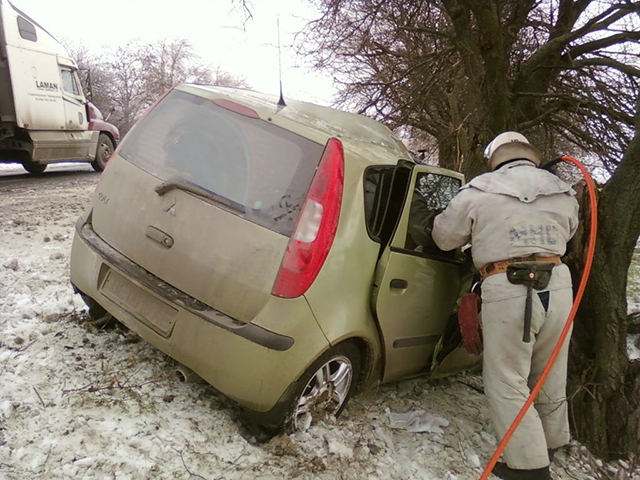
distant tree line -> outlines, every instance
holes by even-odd
[[[79,46],[66,42],[66,48],[78,64],[84,89],[90,99],[102,112],[105,116],[112,111],[109,121],[118,127],[123,137],[146,109],[161,95],[176,84],[184,82],[246,88],[250,86],[243,77],[233,75],[217,66],[205,65],[195,52],[191,43],[185,39],[164,39],[151,43],[144,43],[133,41],[105,53],[95,54],[83,46]]]

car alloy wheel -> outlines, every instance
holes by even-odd
[[[304,387],[296,399],[291,420],[291,431],[305,431],[316,421],[329,415],[339,416],[353,392],[359,371],[360,355],[356,346],[346,343],[328,351],[315,362],[303,377]]]

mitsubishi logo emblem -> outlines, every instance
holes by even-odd
[[[169,206],[165,208],[163,208],[163,211],[168,213],[173,216],[177,215],[176,214],[175,206],[176,204],[176,200],[174,199],[172,204]]]

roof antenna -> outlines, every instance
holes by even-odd
[[[280,97],[277,105],[282,107],[286,106],[286,104],[283,96],[282,79],[282,74],[281,53],[280,30],[280,25],[279,18],[277,18],[278,40],[279,65],[279,73],[280,93]]]

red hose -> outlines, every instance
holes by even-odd
[[[593,259],[597,229],[597,206],[594,182],[583,164],[571,156],[561,156],[561,160],[572,163],[579,168],[586,182],[589,196],[590,214],[590,229],[584,267],[580,283],[571,310],[556,344],[540,376],[522,407],[499,443],[493,455],[478,480],[486,480],[514,432],[539,392],[555,361],[570,329],[585,289]]]

